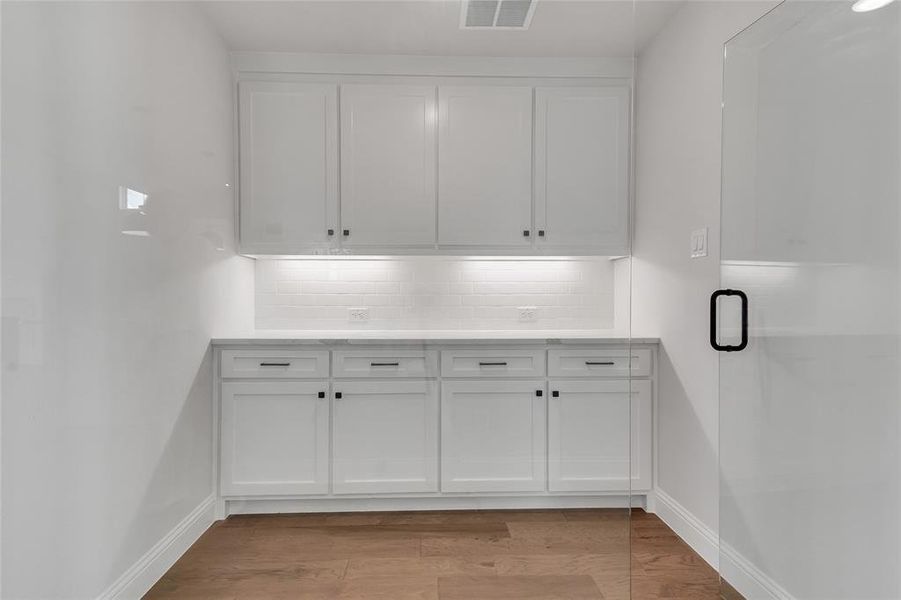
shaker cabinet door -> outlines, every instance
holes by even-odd
[[[536,88],[536,139],[535,160],[536,238],[539,249],[567,247],[588,249],[609,254],[628,254],[629,198],[629,91],[627,87]]]
[[[226,382],[221,384],[221,491],[223,496],[328,494],[329,418],[328,381],[311,382]]]
[[[532,243],[532,178],[531,174],[532,132],[532,88],[501,86],[465,87],[439,87],[439,152],[438,165],[439,245],[444,246],[489,246],[530,247]]]
[[[337,85],[273,82],[239,82],[240,190],[239,199],[241,251],[251,254],[306,254],[325,251],[337,240],[338,198]]]
[[[341,196],[342,244],[347,247],[364,246],[394,247],[406,246],[434,248],[436,236],[436,86],[388,85],[343,85],[341,90]]]
[[[546,489],[546,407],[544,395],[545,382],[524,380],[444,381],[442,388],[442,492],[513,492],[542,491]]]

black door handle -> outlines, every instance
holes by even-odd
[[[710,300],[710,344],[716,350],[722,352],[731,352],[744,350],[748,344],[748,299],[746,294],[742,290],[724,289],[713,291]],[[738,296],[741,302],[741,342],[737,345],[722,345],[718,343],[717,336],[717,301],[720,296]]]

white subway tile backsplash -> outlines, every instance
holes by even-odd
[[[614,265],[607,259],[540,260],[421,258],[410,257],[401,259],[256,260],[256,328],[263,329],[604,329],[614,326]],[[364,323],[349,323],[347,316],[348,307],[370,307],[370,320]],[[537,322],[522,323],[518,320],[520,306],[537,307]]]

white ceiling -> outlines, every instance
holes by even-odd
[[[232,50],[317,53],[461,56],[629,57],[651,39],[679,6],[679,0],[639,0],[633,17],[633,2],[621,0],[539,0],[529,30],[464,30],[459,28],[461,0],[305,0],[283,1],[259,0],[207,0],[201,4]]]

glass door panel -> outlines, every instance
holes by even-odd
[[[743,335],[748,347],[720,354],[720,569],[727,598],[861,599],[901,597],[901,519],[899,433],[901,410],[899,223],[899,4],[859,14],[846,2],[785,2],[726,45],[724,84],[721,287],[746,293],[719,297],[714,343],[740,348]],[[747,325],[742,332],[741,305],[747,309]]]

